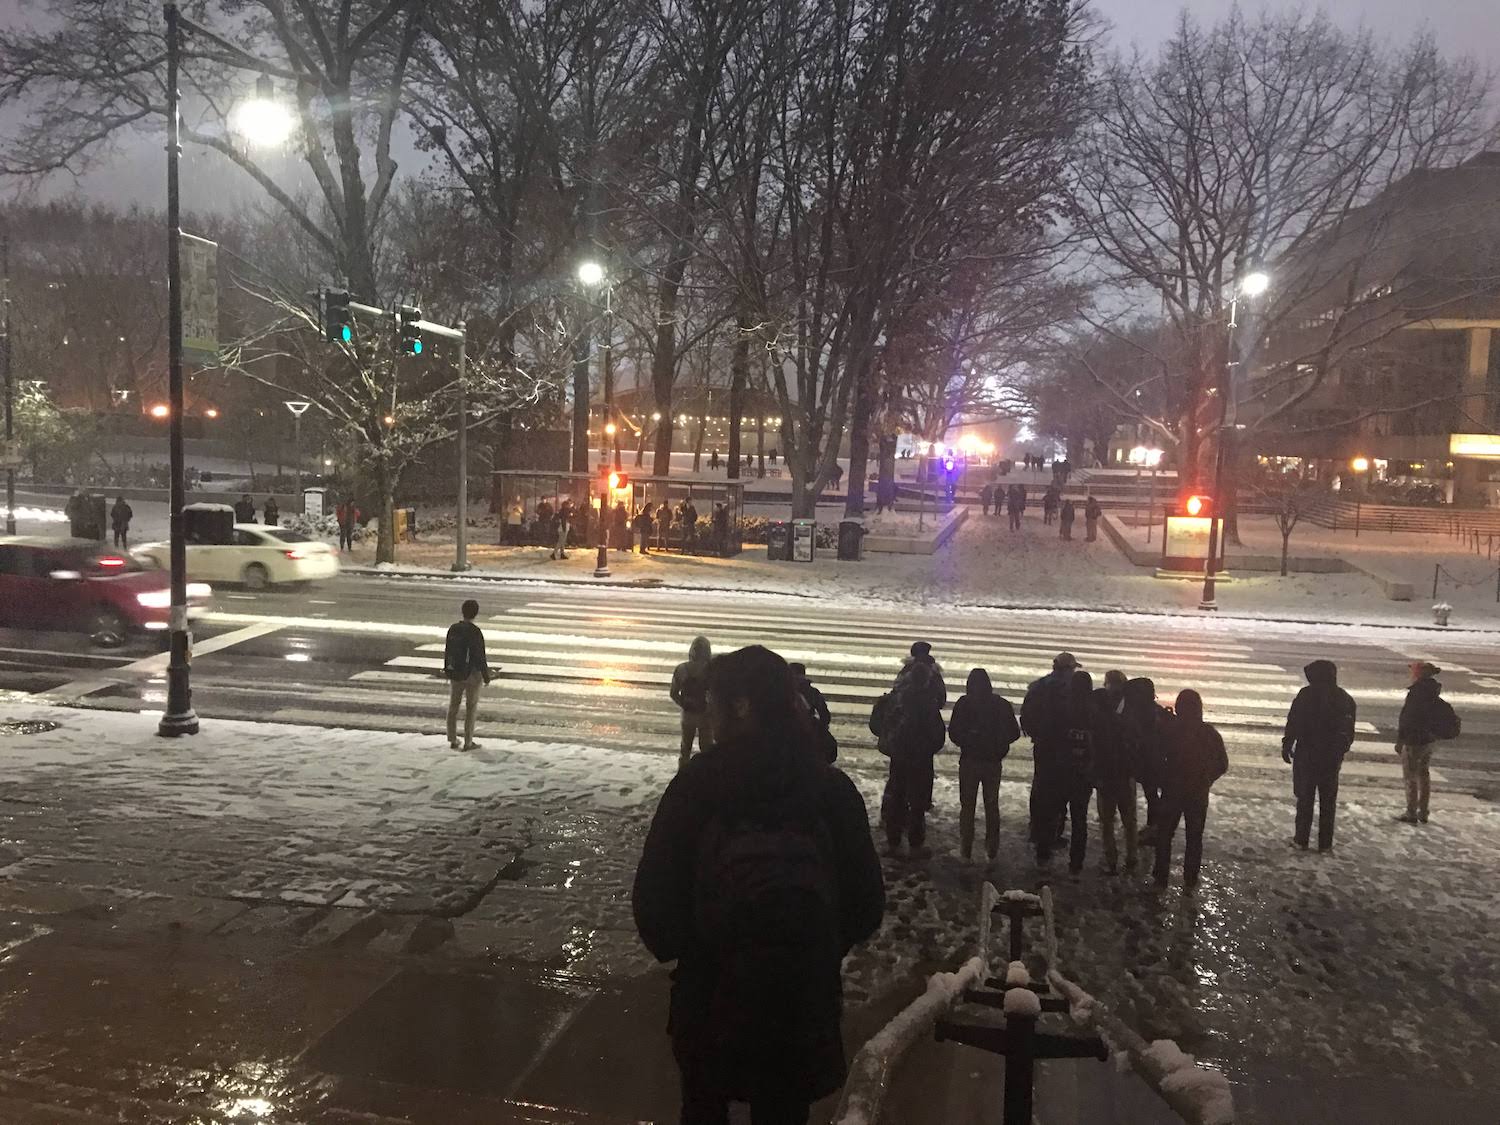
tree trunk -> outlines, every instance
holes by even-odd
[[[873,364],[864,363],[856,376],[855,398],[849,433],[850,460],[846,481],[846,497],[845,516],[858,518],[864,514],[865,485],[869,454],[870,431],[875,397]]]
[[[805,480],[803,474],[793,473],[792,507],[791,514],[793,519],[813,518],[816,513],[816,491],[808,485],[812,483]]]
[[[758,478],[762,480],[765,476],[765,438],[764,419],[757,421],[757,444]]]
[[[753,323],[743,310],[738,317],[736,338],[731,355],[731,377],[729,395],[730,428],[728,442],[728,479],[738,479],[740,475],[740,459],[742,452],[742,417],[744,409],[744,394],[748,376],[750,337]]]
[[[573,376],[573,392],[572,445],[571,468],[573,472],[587,472],[589,468],[588,433],[590,418],[589,336],[581,335],[574,345]]]
[[[1283,531],[1282,538],[1282,547],[1280,565],[1280,577],[1288,577],[1288,565],[1290,530]]]
[[[1225,543],[1243,546],[1238,530],[1239,498],[1239,486],[1242,472],[1241,453],[1246,444],[1237,439],[1237,431],[1226,431],[1224,438],[1226,442],[1222,491],[1221,516]]]
[[[701,470],[702,452],[705,440],[707,424],[707,415],[698,425],[695,437],[693,451],[693,473],[697,475]]]
[[[888,490],[888,494],[893,495],[896,469],[897,435],[885,435],[880,438],[878,457],[878,473],[877,496],[884,490]]]
[[[375,563],[395,563],[394,516],[394,502],[395,480],[383,456],[376,459],[376,481],[379,494],[380,513]]]
[[[654,452],[653,475],[661,477],[669,476],[673,431],[672,402],[677,363],[676,340],[676,324],[679,293],[686,266],[686,257],[670,262],[664,273],[658,291],[657,328],[651,375],[654,398],[662,417],[657,430]]]
[[[644,456],[647,443],[647,424],[645,419],[643,418],[638,436],[638,442],[635,459],[635,468],[641,468],[644,464]]]

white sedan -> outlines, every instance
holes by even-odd
[[[293,584],[335,577],[340,569],[338,554],[330,545],[289,529],[253,524],[236,524],[229,544],[207,544],[189,543],[186,547],[187,573],[189,579],[197,581],[243,584],[253,590],[279,584]],[[170,566],[170,545],[164,542],[146,545],[134,551],[133,555],[164,570]]]

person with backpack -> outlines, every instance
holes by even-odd
[[[464,708],[464,750],[478,749],[479,745],[473,740],[480,688],[490,682],[493,673],[488,665],[483,635],[475,620],[479,612],[479,603],[471,598],[463,602],[461,608],[462,620],[452,625],[445,636],[444,676],[450,683],[450,697],[447,715],[446,733],[451,748],[460,749],[457,733],[457,720],[461,703]]]
[[[1177,696],[1173,720],[1164,742],[1161,819],[1155,839],[1156,857],[1153,875],[1158,890],[1168,885],[1173,839],[1179,823],[1183,823],[1185,832],[1184,885],[1189,891],[1197,885],[1201,869],[1203,837],[1211,787],[1228,769],[1227,754],[1223,740],[1217,729],[1203,720],[1203,703],[1199,692],[1186,688]]]
[[[820,758],[829,763],[836,761],[838,754],[838,743],[831,731],[831,713],[825,698],[808,676],[805,664],[792,662],[789,666],[794,678],[800,700],[806,707],[815,729],[815,740]]]
[[[1157,703],[1154,683],[1150,678],[1140,677],[1128,681],[1124,686],[1120,708],[1126,749],[1133,781],[1130,805],[1134,816],[1134,784],[1140,784],[1146,807],[1146,821],[1137,834],[1141,845],[1153,844],[1160,819],[1162,778],[1164,755],[1163,745],[1173,717],[1169,709]]]
[[[1461,729],[1458,717],[1449,703],[1441,698],[1440,669],[1429,662],[1419,661],[1409,665],[1412,680],[1399,716],[1396,752],[1401,758],[1406,794],[1406,812],[1396,819],[1409,824],[1427,824],[1429,817],[1430,763],[1435,742],[1458,737]]]
[[[904,839],[909,843],[912,859],[925,859],[931,854],[926,845],[926,813],[931,809],[935,758],[945,744],[946,730],[942,715],[942,703],[933,692],[933,671],[927,663],[914,662],[904,671],[890,693],[878,700],[871,718],[871,730],[878,736],[880,752],[889,758],[888,775],[881,806],[882,820],[891,854],[899,854]]]
[[[985,811],[985,844],[987,857],[992,864],[998,855],[1000,825],[999,810],[999,792],[1004,759],[1021,733],[1012,705],[995,691],[986,669],[977,666],[969,673],[965,694],[954,703],[947,736],[960,750],[959,775],[960,803],[960,852],[965,862],[972,858],[977,798],[982,791]]]
[[[671,780],[653,817],[635,877],[632,898],[634,921],[644,945],[659,962],[675,962],[667,1027],[680,1075],[683,1125],[725,1125],[730,1102],[749,1102],[751,1121],[773,1125],[805,1125],[812,1103],[840,1089],[848,1074],[842,1040],[842,961],[849,951],[877,931],[884,913],[884,885],[863,799],[847,775],[817,760],[788,664],[768,649],[755,646],[712,659],[707,673],[708,718],[714,744]]]
[[[1063,695],[1077,666],[1076,658],[1069,652],[1061,652],[1054,658],[1052,672],[1032,682],[1024,695],[1019,719],[1021,730],[1032,739],[1033,747],[1033,773],[1029,806],[1031,842],[1039,846],[1044,835],[1049,843],[1062,841],[1066,802],[1058,811],[1049,797],[1044,796],[1040,787],[1047,777],[1047,768],[1060,750],[1057,741]],[[1050,823],[1044,823],[1046,817],[1051,817]]]
[[[696,736],[700,753],[712,747],[712,736],[707,723],[707,672],[711,657],[711,646],[707,638],[698,635],[690,644],[688,660],[678,665],[674,671],[669,691],[671,699],[681,709],[681,743],[678,769],[683,768],[692,756],[693,743]]]
[[[1035,794],[1041,830],[1034,832],[1037,862],[1044,866],[1050,861],[1056,835],[1047,828],[1061,823],[1065,815],[1071,817],[1070,872],[1075,875],[1081,872],[1086,858],[1088,806],[1093,792],[1094,750],[1098,720],[1093,698],[1093,678],[1085,671],[1075,668],[1063,688],[1052,717],[1055,728],[1036,761]]]
[[[1314,660],[1303,668],[1308,685],[1299,691],[1287,716],[1282,745],[1282,759],[1293,767],[1293,784],[1296,806],[1293,845],[1304,850],[1309,847],[1314,801],[1318,806],[1318,849],[1321,854],[1332,850],[1339,778],[1342,763],[1355,738],[1356,704],[1350,695],[1337,685],[1337,666],[1329,660]]]

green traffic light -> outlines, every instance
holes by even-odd
[[[346,343],[351,343],[353,334],[351,326],[346,324],[341,327],[340,332],[342,341]]]
[[[423,342],[419,339],[411,341],[411,351],[413,355],[420,354],[423,350]]]

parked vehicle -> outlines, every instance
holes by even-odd
[[[0,541],[0,625],[23,628],[85,631],[97,645],[118,646],[135,632],[165,633],[169,626],[170,591],[167,573],[144,569],[136,559],[91,540],[21,537]],[[188,588],[190,607],[212,595],[209,585],[194,582]]]
[[[235,524],[227,543],[190,542],[186,545],[187,573],[191,580],[242,584],[252,589],[263,589],[273,585],[302,583],[335,577],[340,569],[337,552],[331,545],[290,529],[256,524]],[[149,565],[164,569],[170,565],[170,545],[164,542],[146,545],[134,553]]]

